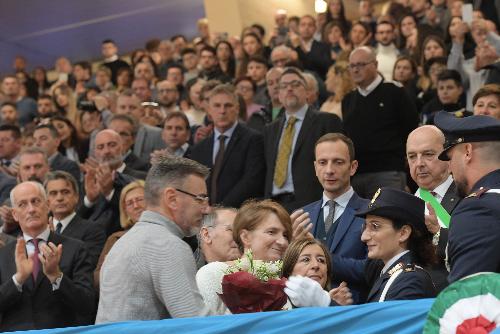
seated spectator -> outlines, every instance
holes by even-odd
[[[373,33],[370,26],[363,22],[358,21],[358,22],[353,23],[352,27],[349,33],[349,39],[350,49],[353,50],[361,46],[370,46],[372,41]]]
[[[17,174],[18,183],[28,181],[35,181],[42,184],[44,183],[46,176],[49,172],[50,168],[47,154],[45,150],[38,147],[30,147],[22,150],[19,156],[19,166]]]
[[[349,51],[349,47],[347,43],[344,38],[345,33],[342,29],[342,23],[333,21],[326,25],[323,32],[323,36],[322,41],[330,46],[330,56],[333,63],[334,63],[340,58],[342,53],[346,54],[345,53]]]
[[[141,103],[141,108],[143,112],[143,116],[139,120],[139,124],[149,126],[153,128],[159,128],[163,122],[164,116],[160,109],[160,105],[158,103],[150,101],[146,101]]]
[[[0,331],[10,331],[87,325],[93,323],[89,316],[95,311],[95,297],[92,285],[92,268],[85,245],[80,241],[54,233],[49,230],[47,197],[42,185],[34,182],[23,182],[14,188],[11,195],[13,207],[13,215],[19,223],[23,237],[0,250],[1,292],[0,302],[2,319],[0,323]]]
[[[374,260],[382,260],[384,265],[368,296],[367,302],[380,302],[392,300],[403,300],[435,297],[435,288],[430,276],[422,267],[426,267],[435,262],[436,255],[432,242],[432,234],[427,231],[424,218],[425,202],[415,196],[399,190],[388,188],[381,188],[376,193],[367,208],[362,209],[357,212],[358,216],[366,218],[366,221],[361,238],[368,246],[368,258]],[[400,279],[390,279],[394,275]]]
[[[256,92],[257,86],[253,80],[249,77],[242,77],[237,79],[234,83],[236,89],[236,93],[242,98],[245,103],[246,114],[243,120],[244,121],[250,118],[253,113],[257,112],[263,108],[263,105],[254,102],[254,97]]]
[[[120,213],[119,217],[122,230],[114,233],[109,236],[100,254],[94,273],[94,286],[97,290],[99,287],[99,278],[102,265],[107,255],[115,243],[137,222],[138,222],[141,215],[145,208],[144,197],[144,180],[137,180],[130,183],[123,188],[120,195],[119,206]]]
[[[5,102],[0,106],[0,110],[1,124],[4,125],[9,125],[18,126],[18,122],[16,104],[15,104],[11,102]]]
[[[267,60],[261,57],[257,56],[253,56],[249,58],[247,68],[247,72],[246,76],[250,77],[256,85],[254,94],[253,99],[254,103],[261,105],[267,105],[269,102],[269,98],[267,93],[266,80],[265,80],[268,67]]]
[[[103,65],[99,67],[95,73],[95,84],[100,91],[102,92],[106,91],[111,90],[114,88],[112,81],[112,74],[111,70],[107,67]]]
[[[119,94],[126,90],[131,88],[131,84],[133,79],[133,73],[131,68],[129,67],[123,67],[119,69],[117,73],[116,90]]]
[[[196,78],[198,77],[198,73],[199,73],[197,65],[198,65],[198,56],[196,52],[197,51],[192,48],[186,48],[181,51],[181,54],[182,64],[185,69],[184,78],[184,85],[188,85],[187,84],[191,79]]]
[[[417,89],[420,91],[418,97],[418,105],[424,105],[433,99],[437,97],[437,80],[438,76],[441,72],[447,68],[446,61],[446,57],[435,57],[426,62],[424,68],[423,75],[419,77],[417,84]]]
[[[204,46],[199,53],[200,55],[199,59],[199,63],[201,70],[198,77],[207,81],[210,80],[218,80],[222,82],[230,82],[231,78],[224,73],[219,66],[218,61],[216,55],[216,50],[211,46]]]
[[[147,102],[152,100],[153,95],[147,79],[143,77],[137,77],[132,81],[131,88],[134,93],[139,99],[142,102]]]
[[[167,72],[166,79],[168,81],[174,84],[178,92],[179,96],[176,102],[180,105],[186,98],[186,92],[184,86],[184,69],[181,64],[176,64],[171,66],[170,66]]]
[[[31,98],[25,96],[21,96],[20,93],[21,86],[18,78],[14,75],[8,75],[3,78],[2,83],[1,90],[3,93],[6,102],[11,102],[16,104],[16,108],[19,114],[18,117],[19,123],[22,127],[33,121],[37,114],[37,109],[35,100]]]
[[[160,110],[163,118],[169,113],[175,111],[180,111],[178,103],[179,97],[179,92],[174,82],[168,80],[158,81],[157,86],[157,101],[160,106]]]
[[[344,96],[348,93],[354,88],[354,84],[347,68],[347,64],[339,62],[334,66],[330,67],[325,84],[328,92],[332,95],[321,105],[320,110],[321,111],[327,112],[335,114],[342,119],[342,100]]]
[[[417,100],[418,90],[416,84],[418,76],[418,68],[416,63],[411,57],[403,55],[404,56],[399,56],[394,65],[393,74],[392,76],[394,81],[396,81],[403,85],[403,86],[412,100],[417,104]],[[419,105],[416,106],[419,111],[421,109]]]
[[[185,113],[189,120],[190,126],[200,125],[204,124],[204,122],[206,115],[202,105],[202,101],[200,97],[200,93],[204,84],[206,83],[203,79],[195,78],[191,80],[186,84],[187,100],[189,104],[189,109],[185,111]]]
[[[279,45],[272,50],[270,57],[273,67],[279,67],[283,68],[293,61],[297,60],[297,54],[295,51],[288,47],[284,45]]]
[[[472,115],[472,112],[465,110],[464,106],[461,102],[461,96],[463,92],[462,81],[459,73],[454,70],[444,70],[438,75],[437,84],[437,97],[426,104],[422,110],[422,122],[425,124],[434,124],[433,120],[436,113],[442,110],[453,113],[458,117],[463,117]]]
[[[220,41],[215,45],[217,59],[220,67],[222,71],[229,77],[234,78],[236,74],[236,61],[234,53],[233,48],[229,42],[225,41]]]
[[[32,76],[33,78],[36,82],[38,86],[38,96],[46,94],[49,92],[51,84],[48,79],[47,76],[47,71],[44,67],[40,66],[38,66],[33,69]]]
[[[81,61],[74,64],[72,73],[75,79],[75,86],[73,87],[77,95],[84,93],[88,86],[92,77],[92,66],[89,62],[85,61]]]
[[[56,87],[53,91],[53,98],[55,102],[56,107],[56,111],[66,117],[75,124],[78,115],[77,112],[77,108],[76,97],[73,91],[70,86],[63,84]]]
[[[479,89],[474,96],[473,101],[474,111],[474,115],[484,115],[491,116],[495,118],[500,119],[500,84],[488,84]]]
[[[225,262],[234,260],[240,257],[241,253],[236,243],[233,239],[233,224],[238,211],[232,208],[216,207],[210,213],[204,216],[201,229],[198,237],[199,243],[199,247],[195,255],[197,263],[200,268],[208,263],[215,262]]]
[[[307,94],[306,101],[310,106],[316,109],[319,109],[318,101],[319,95],[319,91],[318,82],[315,76],[310,72],[304,72],[303,75],[307,85],[306,94]]]
[[[268,55],[261,38],[260,38],[258,34],[253,31],[250,26],[249,31],[242,33],[242,37],[241,41],[243,54],[242,57],[241,62],[239,65],[238,73],[238,77],[248,75],[248,65],[251,58],[256,56],[264,59],[268,59]]]
[[[80,168],[78,163],[63,156],[58,150],[61,140],[58,132],[52,124],[44,124],[36,127],[33,136],[35,140],[35,146],[42,148],[47,154],[51,170],[54,171],[59,170],[67,172],[70,174],[79,182],[81,178]]]
[[[138,79],[142,79],[146,80],[148,87],[153,87],[156,82],[157,78],[155,74],[156,68],[154,62],[147,56],[142,56],[139,61],[134,67],[133,72],[134,70],[134,80]]]
[[[38,115],[37,120],[38,122],[42,122],[58,114],[53,98],[49,95],[40,95],[38,98],[37,103],[37,107]]]
[[[69,159],[78,163],[84,162],[88,155],[88,143],[82,141],[78,138],[78,134],[75,125],[66,118],[62,116],[55,116],[50,119],[51,123],[57,131],[60,139],[59,152],[64,156]]]
[[[47,195],[48,205],[53,218],[51,222],[54,233],[79,240],[85,243],[93,269],[95,267],[105,241],[105,237],[104,230],[99,225],[81,218],[75,213],[80,199],[78,182],[69,174],[63,171],[56,171],[48,174],[44,185]]]

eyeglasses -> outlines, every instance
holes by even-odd
[[[125,206],[130,208],[134,206],[134,204],[137,205],[141,205],[144,201],[144,197],[136,197],[138,198],[133,198],[129,200],[125,201]]]
[[[175,190],[187,195],[191,197],[201,204],[205,203],[209,201],[209,197],[205,194],[196,195],[186,191],[176,188],[175,189]]]
[[[372,235],[376,233],[381,230],[382,226],[383,225],[378,223],[372,222],[367,222],[362,225],[362,232],[366,232]]]
[[[293,80],[295,81],[288,82],[284,82],[279,84],[279,89],[280,89],[284,90],[289,88],[290,87],[294,89],[296,89],[302,86],[306,86],[305,85],[302,81],[298,80]]]
[[[372,63],[374,63],[374,61],[369,61],[371,62],[357,63],[353,64],[349,64],[348,67],[351,70],[360,69]]]

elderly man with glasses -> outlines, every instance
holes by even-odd
[[[356,192],[363,198],[371,198],[379,187],[391,187],[404,190],[406,186],[405,163],[405,144],[408,134],[418,126],[418,116],[416,107],[402,86],[393,82],[385,82],[382,76],[377,71],[378,64],[374,50],[365,46],[354,49],[349,58],[349,69],[353,80],[358,88],[346,95],[342,101],[342,108],[345,131],[354,143],[359,162],[358,173],[353,177],[352,184]]]

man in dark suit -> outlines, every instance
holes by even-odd
[[[149,160],[145,160],[137,156],[132,150],[136,137],[138,129],[138,125],[134,118],[125,114],[118,114],[112,116],[109,120],[107,128],[115,131],[122,137],[122,150],[124,158],[123,162],[129,167],[135,170],[146,172],[148,171],[150,167]]]
[[[316,159],[314,165],[317,177],[323,188],[323,198],[307,205],[303,209],[309,216],[312,226],[311,231],[315,238],[323,242],[330,251],[332,262],[332,284],[337,287],[342,281],[346,282],[352,293],[354,303],[361,303],[365,300],[368,288],[365,283],[364,270],[367,251],[366,246],[361,240],[361,233],[364,219],[355,216],[356,211],[367,206],[369,201],[359,197],[354,191],[350,184],[350,177],[356,173],[357,163],[354,156],[354,145],[350,139],[341,133],[330,133],[321,137],[316,143],[315,154]]]
[[[288,68],[281,74],[279,82],[280,88],[279,97],[285,109],[285,113],[267,126],[264,133],[265,157],[266,164],[265,197],[274,199],[281,204],[290,212],[316,200],[320,197],[323,190],[315,175],[313,162],[315,144],[319,137],[327,133],[342,131],[342,125],[340,120],[336,115],[319,112],[308,106],[306,102],[307,95],[306,82],[300,71],[294,68]]]
[[[88,315],[95,311],[95,297],[92,285],[92,266],[83,242],[52,233],[48,226],[48,208],[45,192],[42,185],[30,181],[19,184],[12,190],[13,214],[21,227],[24,236],[0,250],[0,331],[28,330],[83,325],[93,323]]]
[[[78,210],[78,214],[89,221],[98,222],[105,228],[107,236],[121,229],[119,222],[119,201],[120,193],[124,186],[136,179],[145,179],[146,173],[133,170],[127,166],[122,159],[122,145],[120,135],[114,131],[109,129],[101,130],[96,136],[95,141],[95,159],[87,159],[85,166],[85,176],[84,181],[85,193],[83,204]]]
[[[221,204],[225,206],[239,207],[246,199],[262,197],[265,171],[262,135],[255,131],[237,122],[238,116],[238,100],[231,85],[219,85],[212,90],[209,99],[208,112],[214,122],[214,133],[192,148],[190,158],[211,168],[211,173],[207,180],[207,186],[210,196],[210,204]]]
[[[434,235],[433,242],[437,247],[437,251],[439,262],[431,268],[427,268],[430,274],[438,292],[444,289],[448,284],[447,280],[448,274],[445,264],[445,251],[448,240],[448,229],[450,220],[450,216],[453,210],[462,198],[458,194],[456,190],[456,186],[449,171],[449,162],[439,160],[438,155],[443,149],[445,139],[443,134],[436,126],[426,125],[416,129],[409,134],[406,145],[407,158],[411,176],[419,187],[414,195],[426,201],[426,224],[428,231]]]
[[[44,124],[36,127],[33,136],[35,141],[35,145],[45,150],[47,154],[51,170],[55,171],[60,170],[70,173],[76,180],[80,181],[81,175],[79,165],[75,162],[65,157],[58,152],[58,148],[60,144],[60,138],[56,128],[49,124]]]
[[[314,40],[314,35],[316,31],[316,21],[314,17],[310,15],[305,15],[301,17],[299,24],[299,38],[292,38],[291,40],[301,62],[306,70],[312,71],[316,73],[324,80],[327,72],[332,62],[330,48],[327,44]]]
[[[0,205],[4,205],[2,204],[9,198],[10,192],[14,187],[17,183],[15,178],[2,172],[0,172]]]
[[[180,111],[172,111],[165,116],[164,125],[162,133],[162,138],[167,148],[166,149],[169,153],[183,157],[190,155],[190,148],[189,141],[191,134],[189,121],[185,113]]]
[[[55,232],[64,236],[71,237],[83,241],[87,248],[93,267],[95,268],[106,239],[103,227],[93,222],[88,221],[78,216],[75,211],[79,201],[79,192],[76,180],[68,173],[61,171],[57,171],[49,173],[45,182],[45,188],[47,193],[49,208],[53,216],[52,224]]]

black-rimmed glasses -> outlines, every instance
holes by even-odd
[[[196,195],[186,191],[176,188],[175,189],[175,190],[187,195],[191,197],[197,201],[201,203],[204,203],[209,201],[209,197],[205,194]]]

